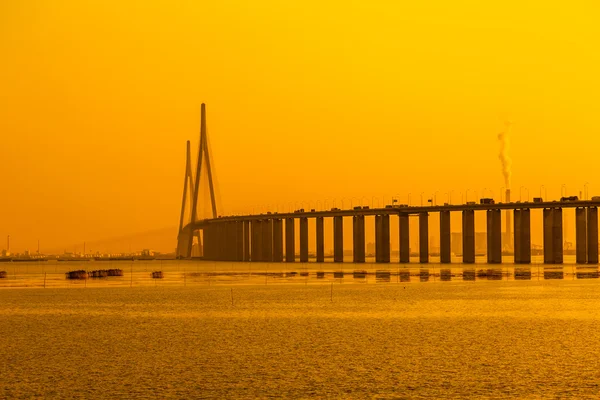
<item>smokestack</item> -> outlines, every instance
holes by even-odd
[[[504,247],[507,249],[511,249],[512,247],[512,238],[511,215],[510,210],[507,210],[505,219],[506,223],[505,228],[505,243]],[[510,189],[507,189],[505,195],[506,199],[506,203],[510,203]]]

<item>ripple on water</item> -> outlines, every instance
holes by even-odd
[[[582,281],[464,283],[359,285],[334,284],[332,302],[330,285],[304,285],[241,286],[233,288],[233,307],[231,287],[125,288],[14,290],[2,292],[0,335],[2,342],[0,373],[0,398],[191,398],[322,397],[361,398],[366,397],[481,398],[595,397],[599,390],[598,358],[600,287],[594,280]]]

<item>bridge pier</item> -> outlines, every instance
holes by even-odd
[[[419,214],[419,259],[420,263],[429,263],[429,246],[428,223],[428,213],[424,212]]]
[[[227,240],[227,227],[226,223],[220,222],[216,224],[218,241],[217,244],[217,258],[216,256],[217,261],[224,261],[225,259]]]
[[[360,215],[354,215],[353,218],[353,263],[365,263],[365,221],[364,216]],[[377,218],[378,216],[374,217]]]
[[[380,237],[381,241],[381,246],[380,248],[382,253],[380,259],[381,257],[381,262],[385,263],[389,263],[390,261],[390,218],[388,214],[386,214],[381,216],[381,233]]]
[[[316,220],[316,260],[319,264],[324,262],[324,217],[317,217]]]
[[[588,250],[587,259],[588,264],[598,264],[599,260],[598,251],[598,207],[589,207],[587,211],[587,252]]]
[[[501,211],[498,209],[486,210],[487,222],[487,262],[492,264],[502,263],[502,253],[501,230]]]
[[[236,241],[236,237],[235,222],[231,221],[230,223],[229,221],[224,224],[225,226],[225,241],[223,245],[222,253],[223,251],[222,259],[228,261],[235,261],[236,249],[235,250]]]
[[[543,211],[543,222],[544,256],[544,264],[563,264],[563,243],[562,220],[562,208],[545,208]]]
[[[343,262],[343,216],[335,216],[334,219],[334,262]]]
[[[410,263],[410,254],[409,231],[409,214],[401,213],[399,216],[399,247],[400,263]]]
[[[182,258],[187,258],[191,256],[189,253],[189,249],[191,249],[191,240],[192,242],[191,228],[183,229],[179,232],[178,237],[177,257]]]
[[[522,252],[521,246],[522,238],[521,240],[522,232],[522,218],[521,209],[515,209],[513,213],[514,227],[514,241],[513,245],[514,255],[514,264],[520,264],[523,257]]]
[[[440,214],[440,263],[451,263],[451,232],[450,215],[450,211],[441,211]]]
[[[530,209],[514,209],[514,263],[519,264],[530,264],[531,262],[530,215]]]
[[[583,264],[587,263],[587,234],[588,236],[587,227],[587,209],[583,207],[578,207],[575,209],[576,235],[576,264]]]
[[[244,221],[243,222],[243,261],[246,262],[250,261],[250,221],[246,220]]]
[[[474,210],[463,210],[462,215],[462,222],[463,228],[462,232],[463,238],[463,263],[475,263],[475,227]]]
[[[206,246],[206,250],[204,252],[206,260],[217,261],[217,253],[219,249],[218,247],[218,242],[219,238],[217,237],[217,233],[216,224],[209,224],[204,229],[204,246]]]
[[[300,236],[300,262],[304,263],[308,262],[308,218],[304,217],[299,218],[300,226],[300,232],[299,230]]]
[[[234,260],[239,262],[243,260],[243,221],[234,221],[235,243]]]
[[[554,260],[556,264],[563,264],[563,227],[562,208],[555,208],[553,212],[554,216],[553,221],[553,227],[552,231],[553,233],[553,250]]]
[[[208,228],[206,232],[208,234],[205,240],[205,244],[207,248],[208,259],[214,261],[218,260],[218,233],[216,224],[211,224],[206,227]]]
[[[375,215],[375,231],[376,263],[390,263],[390,243],[389,220],[389,215]]]
[[[262,261],[262,241],[263,235],[261,229],[261,220],[251,220],[251,233],[252,237],[251,242],[251,262],[257,262]]]
[[[295,262],[295,235],[294,218],[286,218],[285,221],[285,262]]]
[[[274,219],[272,223],[273,229],[273,262],[283,262],[283,224],[281,219]]]
[[[272,220],[268,219],[261,222],[261,230],[263,235],[262,242],[262,255],[261,260],[267,262],[273,262],[273,239]]]
[[[220,221],[215,225],[217,233],[217,244],[216,261],[224,261],[224,256],[225,252],[223,247],[226,243],[227,239],[226,224]]]

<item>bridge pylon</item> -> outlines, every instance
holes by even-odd
[[[190,141],[187,141],[186,148],[186,162],[182,203],[178,236],[177,254],[177,258],[190,258],[192,254],[193,243],[196,236],[200,248],[202,244],[198,233],[194,231],[195,224],[198,220],[198,200],[201,183],[200,179],[202,171],[203,160],[205,163],[211,204],[212,218],[217,218],[217,208],[211,164],[211,160],[208,145],[206,123],[206,106],[202,102],[201,109],[201,121],[200,138],[197,163],[195,175],[192,170],[191,151]],[[190,212],[190,217],[186,222],[186,212],[189,206]]]

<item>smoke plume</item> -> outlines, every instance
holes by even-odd
[[[504,175],[505,185],[507,189],[511,187],[511,177],[512,173],[511,169],[512,161],[510,157],[510,133],[512,122],[505,122],[505,127],[504,131],[498,134],[498,139],[500,143],[500,149],[499,158],[501,162],[503,177]]]

